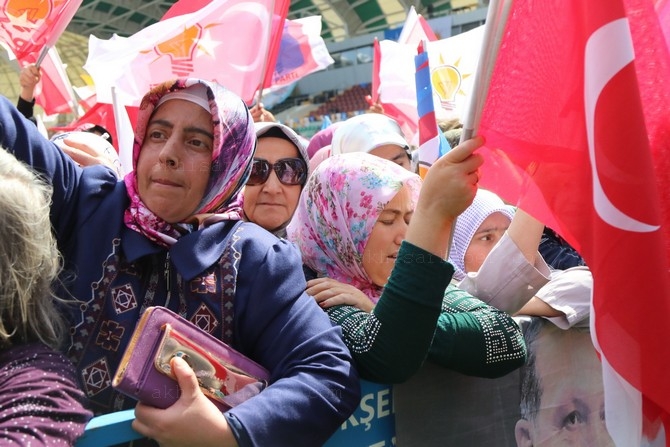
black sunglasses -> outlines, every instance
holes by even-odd
[[[308,168],[305,161],[299,158],[286,158],[277,160],[273,165],[266,160],[254,157],[252,165],[251,173],[246,184],[252,186],[264,184],[267,180],[272,170],[276,173],[277,177],[282,184],[287,185],[302,185],[306,182]]]

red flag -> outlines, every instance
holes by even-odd
[[[52,47],[61,35],[81,4],[83,0],[2,0],[0,4],[0,40],[4,41],[12,50],[17,59],[25,63],[35,62],[39,54],[44,47]]]
[[[119,141],[120,141],[116,127],[113,108],[112,104],[96,103],[84,115],[66,126],[61,126],[50,128],[51,131],[72,131],[80,128],[88,124],[96,124],[101,126],[108,130],[112,138],[114,145],[118,152]],[[132,125],[136,122],[138,111],[138,107],[125,107],[130,118]]]
[[[377,102],[379,98],[380,76],[381,52],[379,41],[377,37],[375,37],[373,43],[373,55],[372,70],[371,91],[371,95],[369,100],[371,105]]]
[[[65,67],[62,62],[55,47],[51,47],[40,65],[41,76],[41,80],[36,88],[35,95],[36,103],[41,106],[47,115],[70,112],[76,109],[76,101],[72,86],[66,72]]]
[[[497,59],[479,131],[488,141],[482,152],[486,157],[481,184],[525,209],[557,231],[582,253],[594,275],[592,336],[602,355],[604,371],[609,367],[639,394],[639,408],[616,408],[617,397],[611,382],[605,378],[605,400],[610,418],[612,410],[626,413],[615,420],[608,420],[608,429],[619,445],[639,445],[642,428],[633,423],[638,419],[648,440],[661,435],[661,421],[665,422],[665,433],[670,433],[670,386],[665,369],[670,352],[665,331],[670,325],[670,236],[670,212],[662,208],[670,203],[670,65],[668,53],[652,2],[641,0],[570,0],[514,0]]]

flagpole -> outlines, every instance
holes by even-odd
[[[476,70],[466,116],[463,121],[463,130],[459,142],[463,142],[475,136],[480,123],[483,107],[487,97],[493,71],[513,0],[491,0],[488,9],[486,18],[480,59]]]
[[[271,19],[268,31],[269,36],[267,40],[268,44],[268,48],[264,60],[264,66],[262,72],[262,76],[258,90],[256,102],[256,105],[260,105],[265,85],[265,81],[269,67],[269,59],[271,55],[272,49],[271,41],[272,39],[272,21]],[[272,1],[272,13],[274,18],[275,7],[276,5],[276,1]],[[283,32],[283,25],[281,31],[279,32]]]
[[[35,63],[36,68],[39,68],[41,64],[46,56],[50,48],[51,47],[47,45],[45,46],[44,46],[37,59]]]
[[[116,87],[112,85],[111,90],[112,104],[114,119],[116,127],[116,134],[119,159],[121,166],[121,172],[124,176],[132,170],[132,140],[129,140],[129,136],[125,135],[126,127],[124,123],[128,120],[127,113],[123,105],[119,103],[116,91]],[[126,119],[124,122],[121,112],[126,113]]]

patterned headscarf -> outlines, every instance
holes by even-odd
[[[472,204],[457,218],[454,232],[452,245],[450,250],[449,261],[455,268],[454,278],[459,281],[466,277],[465,264],[465,254],[477,230],[486,219],[493,213],[498,212],[503,214],[511,220],[514,214],[514,207],[505,204],[501,198],[492,192],[479,188]]]
[[[384,208],[405,185],[409,188],[412,202],[416,205],[421,185],[420,177],[385,159],[364,153],[336,155],[322,162],[309,178],[301,196],[296,212],[287,230],[289,239],[299,247],[303,257],[303,262],[320,276],[326,276],[354,286],[365,293],[376,304],[382,289],[373,283],[363,268],[362,256],[373,227]]]
[[[242,211],[239,203],[236,199],[238,191],[244,186],[249,175],[256,142],[252,118],[244,102],[236,95],[218,84],[196,79],[179,79],[158,85],[146,94],[142,100],[138,116],[133,147],[133,170],[124,179],[131,204],[125,213],[124,219],[126,226],[144,235],[154,242],[167,247],[175,243],[179,237],[194,228],[202,228],[222,220],[240,220]],[[136,172],[137,164],[149,121],[160,99],[168,93],[184,90],[199,83],[205,84],[213,125],[213,148],[209,182],[196,212],[182,223],[170,224],[161,219],[148,209],[138,194]]]

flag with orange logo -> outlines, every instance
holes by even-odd
[[[435,105],[435,115],[437,119],[462,118],[472,86],[473,75],[478,63],[483,33],[483,25],[472,30],[439,41],[428,41],[426,46],[430,67],[430,77]],[[414,59],[418,42],[410,44],[384,40],[379,43],[379,68],[378,95],[386,113],[400,121],[408,139],[416,144],[418,133],[417,93],[416,89]]]
[[[43,48],[53,46],[65,29],[81,4],[83,0],[0,0],[0,40],[4,41],[18,59],[24,63],[31,63],[36,61]]]
[[[93,78],[99,102],[112,103],[112,87],[115,87],[119,103],[125,105],[137,105],[143,96],[152,86],[169,79],[179,77],[196,77],[218,82],[236,93],[248,103],[252,102],[266,72],[270,53],[273,22],[282,20],[282,30],[288,7],[288,2],[282,18],[274,14],[275,0],[214,0],[196,11],[168,18],[146,28],[127,38],[115,36],[107,41],[91,36],[89,43],[89,56],[84,67]]]
[[[54,46],[81,4],[83,0],[0,0],[0,39],[12,53],[22,67],[37,62],[40,54],[50,48],[41,65],[42,79],[35,89],[36,103],[42,107],[47,115],[69,112],[76,108],[76,102],[69,79]]]

